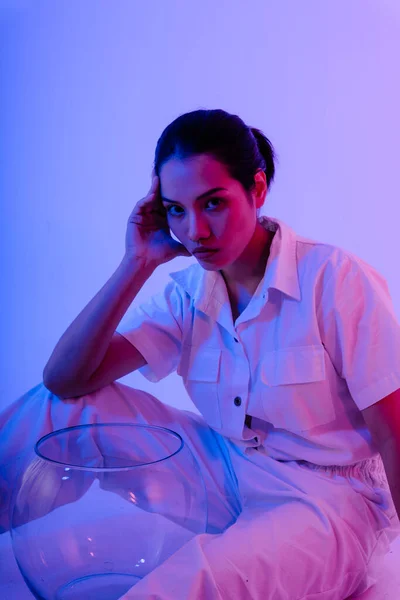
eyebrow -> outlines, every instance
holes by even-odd
[[[211,189],[197,197],[195,201],[200,200],[218,191],[229,191],[225,188],[221,187],[217,187]],[[180,204],[179,202],[173,201],[161,196],[161,199],[163,202],[176,204]]]

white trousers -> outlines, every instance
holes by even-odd
[[[17,467],[21,469],[30,459],[34,443],[45,434],[64,427],[95,422],[125,422],[158,425],[170,428],[180,434],[197,459],[206,486],[208,502],[208,519],[207,532],[194,537],[127,592],[122,600],[230,600],[343,600],[363,591],[375,582],[374,572],[400,530],[400,526],[386,480],[382,478],[382,463],[379,457],[348,467],[320,467],[296,461],[280,462],[268,456],[264,447],[243,449],[209,428],[199,415],[165,405],[152,395],[119,383],[114,383],[91,394],[64,401],[39,384],[0,414],[0,495],[1,501],[0,532],[9,528],[8,505]]]

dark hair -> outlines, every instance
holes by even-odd
[[[159,176],[162,165],[172,158],[184,159],[194,155],[207,154],[224,164],[232,178],[240,182],[248,197],[255,184],[254,177],[257,171],[261,169],[265,172],[268,190],[274,178],[276,154],[271,143],[259,129],[248,127],[239,116],[228,113],[222,109],[208,110],[202,109],[183,114],[166,127],[157,143],[155,154],[154,166],[155,174]]]

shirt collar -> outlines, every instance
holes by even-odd
[[[278,219],[261,215],[257,220],[267,229],[275,232],[272,243],[265,273],[254,295],[264,304],[268,295],[268,289],[273,288],[296,300],[301,300],[301,294],[298,273],[297,254],[296,249],[297,235],[288,225]],[[190,296],[196,308],[208,314],[219,314],[221,309],[227,302],[227,292],[225,283],[219,271],[206,271],[199,264],[195,263],[180,271],[169,273],[170,277]]]

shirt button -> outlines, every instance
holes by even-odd
[[[239,397],[235,397],[234,402],[234,403],[236,406],[240,406],[242,401],[241,402],[241,398]]]

